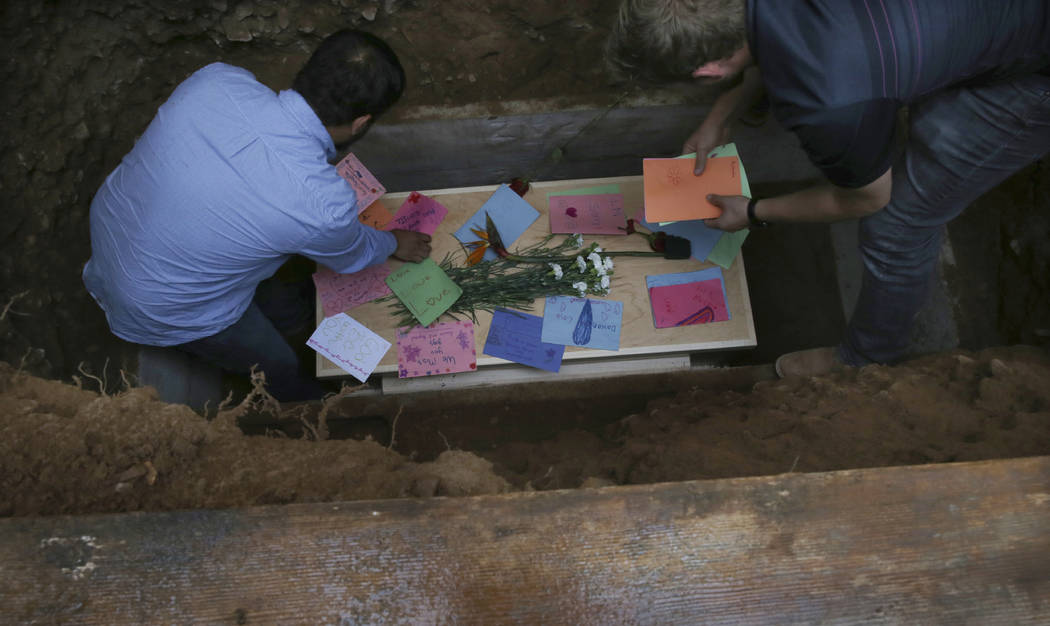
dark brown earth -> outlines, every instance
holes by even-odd
[[[602,72],[601,49],[616,3],[599,1],[337,0],[326,2],[126,0],[102,3],[72,0],[54,3],[6,2],[0,14],[3,83],[0,186],[4,218],[0,223],[0,359],[9,363],[0,413],[3,480],[0,515],[209,506],[327,499],[486,492],[506,488],[497,475],[516,488],[576,487],[584,478],[636,482],[1047,453],[1046,356],[1024,351],[965,357],[946,355],[901,369],[876,368],[834,378],[760,385],[754,392],[689,390],[560,404],[464,408],[446,415],[404,411],[395,453],[376,443],[349,441],[315,442],[239,435],[229,415],[208,423],[184,407],[161,405],[144,390],[125,391],[119,371],[135,372],[135,349],[109,335],[103,316],[80,284],[80,270],[90,254],[87,217],[91,197],[175,86],[195,69],[217,60],[248,67],[273,88],[283,88],[321,36],[345,26],[367,27],[390,41],[404,62],[410,83],[406,96],[386,121],[394,124],[405,111],[480,103],[496,111],[501,101],[546,98],[608,105],[623,91]],[[968,253],[956,255],[958,279],[981,281],[978,295],[961,302],[960,335],[964,349],[1020,344],[1050,347],[1050,164],[1045,160],[1019,173],[976,203],[951,229]],[[106,379],[106,397],[50,381],[12,375],[13,370],[68,382],[76,375],[92,390],[88,372]],[[374,421],[360,420],[347,434],[360,436],[373,422],[375,439],[387,438],[395,410]],[[445,448],[470,451],[497,463],[491,471],[469,453],[450,454],[426,466]],[[435,479],[443,463],[477,475]],[[147,460],[159,474],[153,485],[140,475]]]
[[[897,367],[870,366],[822,377],[764,381],[741,391],[704,387],[711,379],[700,373],[675,394],[610,397],[600,413],[580,411],[548,439],[512,441],[491,432],[512,421],[534,421],[547,428],[542,400],[508,414],[499,403],[478,405],[483,411],[428,410],[419,404],[398,416],[393,449],[373,440],[324,440],[325,428],[308,419],[307,438],[291,439],[276,429],[268,435],[248,436],[235,426],[238,418],[266,416],[266,396],[256,394],[237,407],[223,409],[210,422],[184,406],[160,403],[149,388],[107,395],[0,367],[0,412],[6,423],[0,445],[0,515],[31,515],[234,506],[296,502],[493,493],[516,490],[645,483],[1050,454],[1050,354],[1032,347],[928,356]],[[284,413],[285,423],[299,421],[293,409]],[[485,449],[477,445],[479,436],[493,443]],[[337,412],[341,398],[328,403]]]

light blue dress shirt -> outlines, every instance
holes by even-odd
[[[342,273],[350,273],[382,261],[397,249],[393,234],[360,224],[355,208],[356,194],[327,161],[336,154],[332,139],[317,116],[298,92],[288,90],[275,94],[246,70],[218,63],[202,68],[178,86],[130,152],[106,180],[92,202],[90,218],[92,256],[83,270],[83,282],[106,314],[112,332],[127,341],[158,346],[175,345],[213,335],[234,324],[248,307],[259,282],[269,277],[293,254],[301,254]]]

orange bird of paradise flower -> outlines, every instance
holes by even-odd
[[[495,225],[486,211],[486,230],[471,228],[471,232],[480,239],[479,240],[467,243],[473,249],[466,258],[467,265],[472,266],[480,262],[483,258],[486,250],[491,249],[501,257],[507,257],[509,253],[506,249]]]

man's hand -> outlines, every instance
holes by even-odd
[[[427,234],[411,231],[395,229],[391,231],[397,239],[397,247],[392,256],[400,260],[419,263],[430,255],[431,249],[430,241],[431,237]]]
[[[713,149],[728,142],[730,134],[729,126],[713,121],[709,116],[686,140],[682,149],[682,154],[696,152],[694,174],[699,175],[703,173],[708,155]]]
[[[722,215],[716,218],[710,218],[703,220],[707,227],[730,232],[735,232],[748,227],[749,223],[747,209],[749,198],[742,196],[726,196],[713,194],[706,197],[710,202],[723,210]]]

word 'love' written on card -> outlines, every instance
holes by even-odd
[[[395,270],[386,278],[386,283],[423,326],[428,326],[449,309],[462,294],[462,290],[432,259],[428,258],[420,263],[406,263]]]

